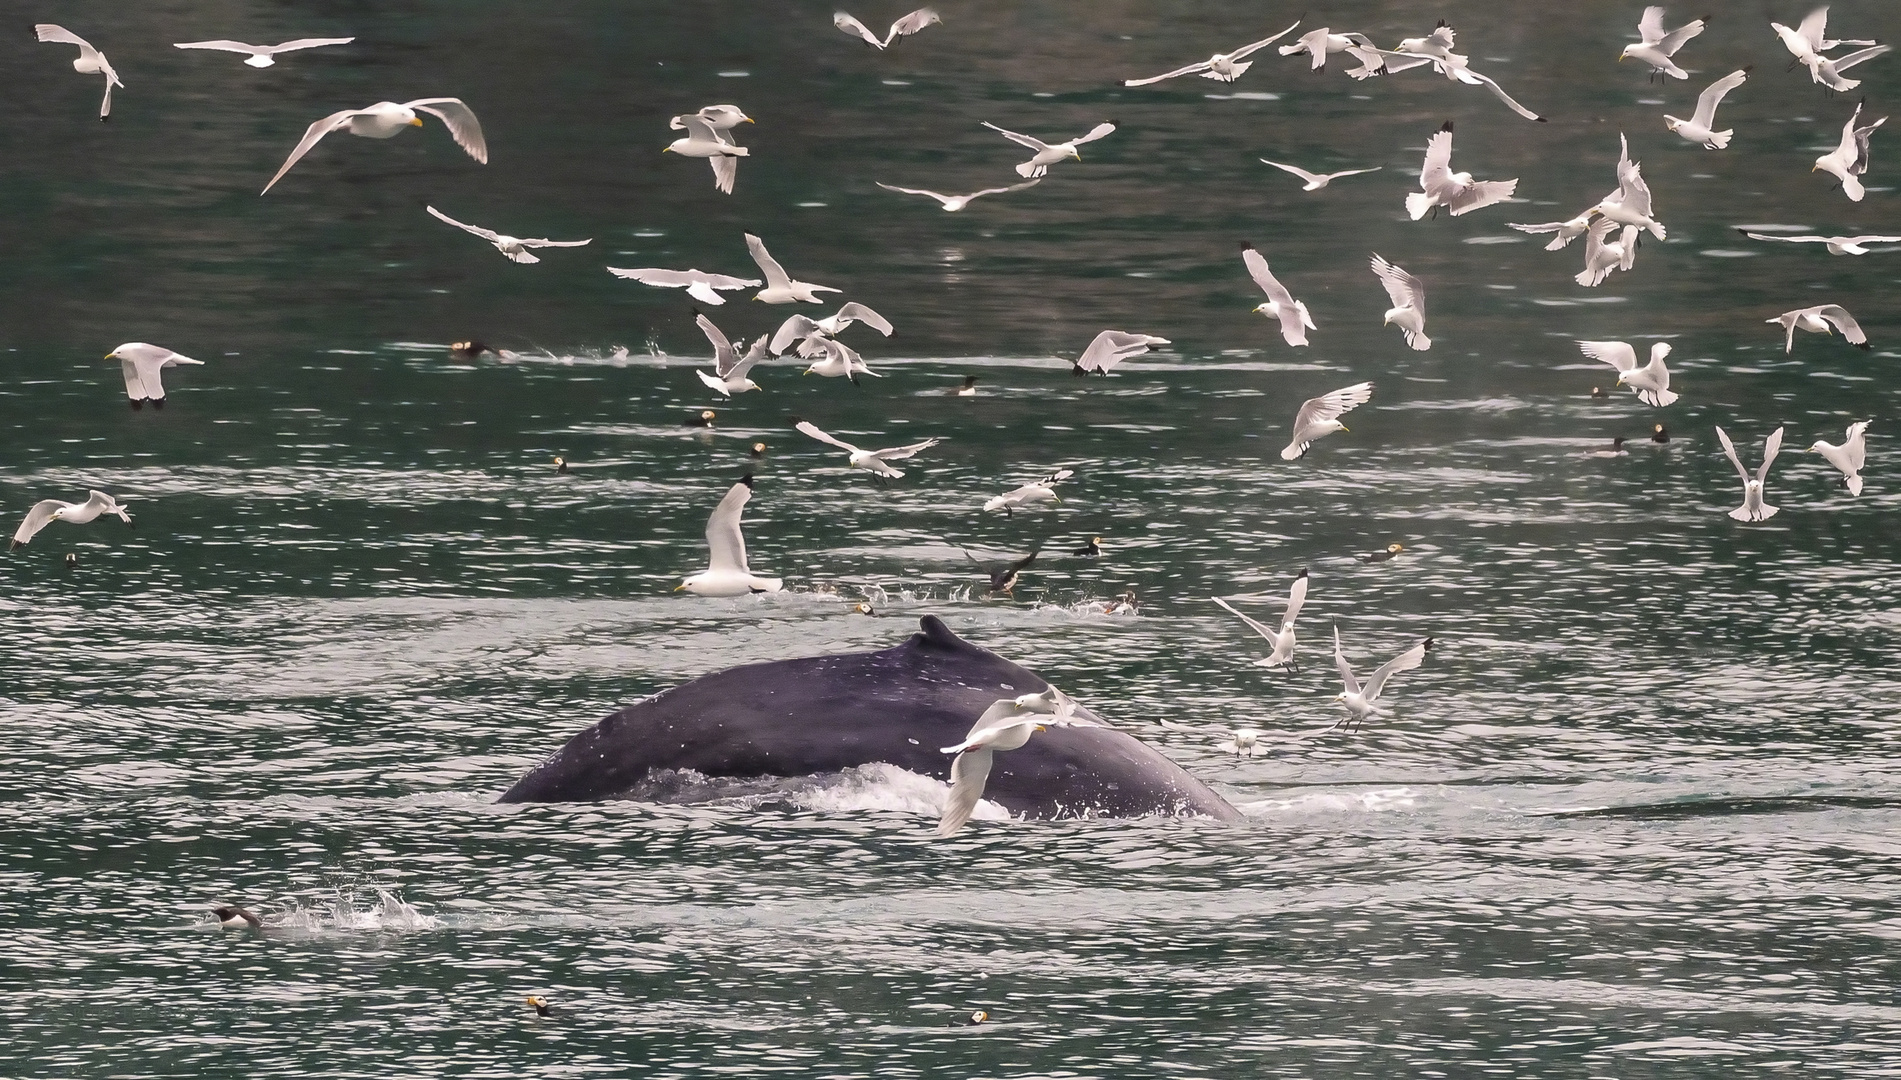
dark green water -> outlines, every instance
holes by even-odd
[[[0,568],[0,1074],[28,1076],[1877,1076],[1901,1069],[1898,535],[1901,259],[1744,241],[1736,225],[1896,233],[1894,130],[1877,133],[1867,201],[1854,205],[1810,169],[1854,106],[1790,72],[1767,20],[1798,21],[1806,6],[1734,5],[1682,53],[1691,81],[1657,88],[1616,57],[1642,5],[1418,6],[1388,0],[1307,15],[1390,43],[1450,19],[1475,64],[1552,122],[1527,124],[1480,91],[1417,72],[1362,84],[1267,53],[1240,82],[1117,86],[1279,29],[1301,12],[1232,3],[940,4],[946,23],[879,55],[832,29],[825,4],[75,4],[19,15],[3,53],[14,91],[0,124],[0,510],[111,490],[138,521],[52,526]],[[819,786],[684,805],[494,806],[494,796],[571,734],[621,703],[730,664],[895,644],[924,612],[1042,673],[1217,786],[1248,821],[978,822],[947,843],[931,836],[941,785],[876,768]],[[775,364],[728,406],[692,374],[707,352],[686,297],[610,278],[605,264],[752,273],[742,232],[758,232],[793,273],[878,308],[898,334],[847,333],[883,377],[858,388]],[[1609,190],[1622,130],[1672,233],[1598,290],[1573,285],[1582,245],[1550,254],[1503,223],[1565,218]],[[492,163],[474,164],[434,124],[386,142],[331,136],[264,198],[256,195],[309,122],[338,108],[456,94],[482,117]],[[1291,738],[1337,720],[1326,643],[1336,621],[1361,672],[1429,633],[1440,643],[1423,668],[1394,679],[1388,719],[1235,760],[1209,729],[1248,725]],[[704,562],[703,521],[759,439],[769,445],[745,529],[754,563],[795,591],[740,601],[670,593]],[[1401,209],[1429,133],[1456,118],[1455,168],[1520,181],[1520,203],[1412,224]],[[946,214],[873,181],[958,192],[1010,182],[1021,153],[978,122],[1064,138],[1112,117],[1123,127],[1032,189]],[[670,115],[729,100],[755,117],[734,196],[716,193],[707,164],[662,154]],[[1669,339],[1677,405],[1648,409],[1575,350],[1574,338]],[[1298,676],[1251,667],[1268,650],[1208,596],[1264,617],[1301,567],[1312,573]],[[884,490],[788,428],[790,413],[866,445],[945,438]],[[1368,378],[1376,397],[1300,463],[1277,458],[1301,399]],[[108,349],[156,341],[208,363],[168,374],[168,408],[129,411]],[[1234,250],[1252,240],[1320,324],[1307,350],[1280,343]],[[1767,431],[1788,425],[1764,525],[1727,519],[1741,492],[1711,430],[1722,423],[1754,464]],[[1374,249],[1426,280],[1432,351],[1405,350],[1365,260]],[[1074,380],[1064,363],[1105,327],[1166,335],[1174,346],[1103,379]],[[1755,64],[1718,115],[1734,144],[1706,153],[1662,129],[1710,79]],[[102,47],[127,84],[101,126],[97,82],[23,28],[53,18]],[[521,267],[422,213],[422,203],[509,233],[595,240]],[[358,35],[260,71],[172,40]],[[1855,312],[1876,348],[1805,334],[1788,357],[1771,315],[1827,301]],[[1871,418],[1866,492],[1852,499],[1806,445]],[[983,602],[960,545],[992,558],[1043,547],[1015,602]],[[986,519],[981,500],[1062,464],[1078,470],[1060,505]],[[1838,35],[1901,38],[1891,4],[1834,4]],[[710,314],[735,338],[767,332],[789,313],[735,295]],[[1310,196],[1257,157],[1323,168],[1384,167]],[[1901,98],[1901,58],[1855,68],[1876,117]],[[1662,421],[1676,438],[1611,461],[1580,452]],[[218,931],[205,911],[231,901],[266,912],[264,934]],[[458,360],[446,343],[472,336],[520,356]],[[1138,617],[1100,613],[1125,588],[1142,597]],[[1103,560],[1063,554],[1100,534]],[[710,435],[679,422],[715,406]],[[973,372],[980,397],[943,394]]]

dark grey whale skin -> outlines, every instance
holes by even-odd
[[[575,736],[501,796],[503,803],[592,801],[623,796],[657,770],[691,769],[709,777],[740,778],[826,774],[872,763],[886,763],[948,781],[951,758],[939,749],[962,742],[978,715],[1000,697],[1043,691],[1048,684],[1037,675],[953,634],[940,619],[926,615],[917,634],[886,651],[751,664],[716,672],[623,708]],[[1190,813],[1233,822],[1242,816],[1227,801],[1157,751],[1124,732],[1105,727],[1059,727],[1036,734],[1024,748],[997,754],[984,795],[1020,816],[1040,818],[1086,815],[1117,817]]]

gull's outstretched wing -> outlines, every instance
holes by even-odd
[[[1463,72],[1470,78],[1460,80],[1472,85],[1483,85],[1496,97],[1510,109],[1525,118],[1539,122],[1548,122],[1546,118],[1520,104],[1502,89],[1497,82],[1489,77],[1464,67]]]
[[[947,203],[952,201],[952,197],[928,190],[907,188],[875,181],[876,186],[892,191],[902,193],[925,196],[935,199],[940,203]]]
[[[484,137],[477,117],[469,107],[457,97],[418,99],[404,103],[406,107],[433,115],[444,122],[453,138],[475,161],[487,164],[488,155]]]
[[[747,233],[745,237],[749,253],[765,275],[767,289],[790,289],[791,280],[780,264],[771,257],[761,239],[753,234]]]
[[[1072,140],[1072,145],[1081,145],[1101,139],[1117,130],[1117,125],[1112,122],[1103,122],[1092,128],[1087,134]]]
[[[269,47],[251,45],[247,43],[226,39],[219,39],[186,43],[174,43],[174,48],[212,50],[244,53],[249,55],[268,54],[274,50]]]
[[[903,37],[915,34],[931,25],[941,23],[941,18],[935,10],[927,7],[915,10],[894,21],[890,26],[882,45],[888,47]]]
[[[1828,12],[1827,6],[1823,6],[1810,13],[1798,26],[1796,33],[1808,42],[1812,53],[1824,51],[1823,45]]]
[[[1212,65],[1210,61],[1200,61],[1157,76],[1143,79],[1134,79],[1124,80],[1124,87],[1134,87],[1147,85],[1182,76],[1209,70]]]
[[[1293,297],[1271,272],[1265,259],[1251,243],[1244,243],[1242,249],[1242,258],[1251,278],[1270,300],[1280,305],[1291,307],[1294,302]]]
[[[883,460],[901,460],[909,458],[941,441],[937,438],[932,438],[921,442],[893,448],[882,449],[874,451],[872,455]]]
[[[1420,176],[1421,188],[1429,194],[1436,194],[1437,190],[1447,185],[1450,179],[1449,166],[1453,135],[1453,121],[1446,121],[1440,130],[1430,137]]]
[[[499,235],[493,231],[485,228],[469,225],[452,218],[431,206],[426,204],[425,208],[428,213],[442,221],[493,243],[499,241]]]
[[[1861,63],[1892,51],[1894,47],[1890,45],[1875,45],[1874,47],[1865,49],[1830,60],[1830,64],[1837,73]]]
[[[1227,54],[1227,58],[1231,61],[1239,61],[1268,46],[1278,41],[1298,27],[1301,20],[1297,19],[1293,24],[1268,38],[1242,46]]]
[[[353,36],[343,38],[303,38],[290,40],[269,48],[269,52],[276,53],[306,49],[316,47],[347,44],[355,41]]]
[[[973,200],[984,195],[1009,193],[1035,186],[1043,180],[1039,177],[1025,182],[1002,187],[983,189],[966,196],[966,201]]]
[[[1297,433],[1316,424],[1336,420],[1345,413],[1370,400],[1373,387],[1371,382],[1361,382],[1305,401],[1296,414],[1293,429]]]
[[[1262,637],[1271,641],[1276,636],[1277,630],[1246,615],[1231,606],[1223,599],[1215,597],[1210,599],[1225,610],[1239,618],[1249,627]]]
[[[1618,371],[1623,372],[1634,370],[1637,365],[1636,351],[1631,344],[1621,341],[1585,341],[1581,340],[1577,342],[1582,354],[1610,365]]]
[[[884,336],[890,336],[894,330],[892,324],[881,315],[866,305],[856,302],[846,302],[833,317],[842,325],[846,322],[862,322],[878,331]]]
[[[358,114],[359,110],[344,110],[332,114],[311,124],[300,141],[280,168],[259,194],[265,194],[304,156],[325,136],[341,127],[351,117]]]
[[[714,348],[715,373],[723,378],[727,376],[737,360],[737,355],[726,335],[704,314],[696,315],[696,323],[705,335]]]
[[[1756,240],[1798,243],[1830,243],[1830,238],[1819,236],[1806,235],[1796,236],[1764,234],[1741,230],[1746,237]],[[1856,241],[1867,240],[1878,240],[1883,238],[1867,237],[1851,238]]]
[[[578,241],[555,241],[543,238],[516,238],[518,243],[526,247],[575,247],[586,246],[591,243],[591,238]]]
[[[1308,591],[1309,577],[1304,569],[1290,589],[1286,610],[1282,615],[1281,628],[1285,630],[1293,626],[1304,603]]]
[[[1815,314],[1835,326],[1842,334],[1845,340],[1860,347],[1868,348],[1867,336],[1853,316],[1845,309],[1838,305],[1830,304],[1821,306],[1815,309]]]
[[[1308,184],[1314,184],[1326,180],[1330,180],[1332,176],[1325,176],[1307,171],[1298,167],[1279,163],[1263,159],[1258,160],[1296,176]],[[1349,175],[1344,173],[1336,175]]]
[[[1134,334],[1113,330],[1105,330],[1097,335],[1076,362],[1076,366],[1084,370],[1105,372],[1125,359],[1144,353],[1157,344],[1169,344],[1169,340],[1151,335]]]
[[[150,397],[145,388],[142,372],[139,365],[131,358],[125,357],[121,359],[123,381],[128,398],[136,401]]]
[[[1752,478],[1740,460],[1730,439],[1719,424],[1715,429],[1724,452],[1737,471],[1746,486]]]
[[[1784,428],[1779,426],[1765,441],[1764,450],[1764,457],[1755,477],[1758,484],[1764,483],[1771,466],[1779,452],[1783,440]]]
[[[1673,55],[1689,40],[1701,34],[1707,26],[1703,19],[1697,19],[1663,36],[1656,44],[1657,48],[1667,55]]]
[[[1713,127],[1716,110],[1726,94],[1744,83],[1748,77],[1748,68],[1735,71],[1711,84],[1699,95],[1696,108],[1692,120],[1693,124],[1706,128]]]
[[[738,155],[716,154],[708,159],[715,176],[716,189],[726,194],[732,194],[735,186],[738,163]],[[731,142],[722,138],[722,142]]]
[[[770,355],[767,348],[768,337],[762,334],[751,345],[744,356],[740,357],[725,374],[726,378],[745,379],[752,367]]]
[[[968,821],[983,793],[995,753],[988,749],[976,749],[959,753],[952,761],[950,791],[937,830],[937,836],[946,837],[954,834]]]
[[[1049,149],[1049,145],[1033,137],[1007,130],[985,121],[981,125],[996,131],[1012,141],[1032,150],[1040,152]]]
[[[814,439],[852,453],[859,453],[859,448],[851,444],[835,438],[807,421],[800,420],[795,423],[795,429]]]
[[[1335,647],[1334,658],[1337,670],[1342,680],[1344,691],[1349,694],[1359,693],[1360,687],[1351,667],[1344,655],[1336,623],[1333,629],[1334,643]]]
[[[749,472],[727,492],[708,519],[705,535],[710,553],[709,571],[717,572],[749,573],[741,528],[742,509],[751,497],[753,478]]]
[[[1380,279],[1395,307],[1412,306],[1423,318],[1426,312],[1423,285],[1419,279],[1395,265],[1388,262],[1375,253],[1371,260],[1372,269]]]
[[[834,26],[844,32],[858,36],[869,45],[880,50],[885,48],[884,42],[859,20],[847,13],[841,11],[834,13]]]
[[[1393,674],[1418,668],[1433,645],[1433,639],[1428,637],[1418,645],[1397,656],[1376,670],[1367,682],[1365,689],[1366,700],[1370,703],[1378,699],[1385,683]]]
[[[58,500],[47,499],[37,502],[29,511],[13,536],[12,545],[16,547],[25,545],[52,520],[53,512],[69,504]]]

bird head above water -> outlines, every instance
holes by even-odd
[[[525,997],[525,1002],[534,1008],[538,1016],[545,1017],[551,1015],[551,1007],[545,998],[535,995],[529,995]]]
[[[1650,439],[1654,443],[1666,443],[1670,441],[1670,436],[1665,426],[1661,424],[1656,424],[1653,429],[1653,434]]]

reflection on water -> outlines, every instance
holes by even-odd
[[[1715,1075],[1894,1071],[1901,1024],[1887,969],[1895,930],[1896,496],[1887,424],[1897,411],[1893,263],[1744,241],[1734,227],[1894,232],[1879,135],[1868,200],[1854,205],[1806,170],[1854,106],[1785,71],[1764,12],[1722,13],[1684,52],[1693,79],[1660,87],[1613,63],[1640,12],[1591,4],[1523,13],[1363,2],[1307,17],[1395,42],[1447,17],[1478,65],[1553,122],[1526,124],[1480,91],[1416,73],[1359,83],[1266,54],[1242,82],[1114,86],[1271,32],[1294,18],[1207,3],[944,6],[945,23],[880,55],[831,29],[829,7],[419,4],[397,11],[81,5],[56,17],[106,50],[127,83],[108,126],[63,52],[15,42],[23,92],[1,125],[7,379],[0,381],[0,506],[112,490],[138,524],[54,525],[6,561],[0,665],[0,916],[13,931],[0,1014],[19,1073],[842,1075]],[[937,784],[882,769],[665,805],[494,806],[493,796],[572,733],[623,702],[734,663],[892,645],[925,613],[1037,670],[1219,787],[1248,821],[978,822],[948,843],[930,835]],[[846,332],[882,376],[858,387],[764,364],[760,392],[720,401],[690,371],[707,350],[686,297],[610,278],[603,264],[752,273],[740,233],[757,231],[793,272],[883,311],[898,333]],[[1607,191],[1624,131],[1672,234],[1596,291],[1569,282],[1582,262],[1503,227],[1568,215]],[[386,142],[330,138],[264,199],[258,189],[310,121],[339,107],[456,93],[482,115],[494,163],[478,167],[433,127]],[[750,557],[795,592],[708,602],[667,591],[703,564],[703,515],[751,467]],[[1456,219],[1403,220],[1426,136],[1454,117],[1461,168],[1520,180],[1521,200]],[[1009,181],[1019,151],[978,122],[1064,138],[1113,117],[1122,128],[1033,188],[947,214],[874,181],[960,192]],[[758,119],[733,197],[714,192],[705,163],[660,155],[670,114],[730,100]],[[1388,689],[1391,716],[1353,736],[1334,730],[1331,626],[1362,666],[1433,634],[1435,653]],[[1677,406],[1650,410],[1575,350],[1574,338],[1668,339]],[[1297,674],[1254,667],[1266,644],[1206,599],[1221,594],[1264,619],[1300,568],[1312,575]],[[164,412],[126,410],[107,348],[155,340],[208,362],[176,377]],[[1726,519],[1741,493],[1710,432],[1717,422],[1748,444],[1787,424],[1765,526]],[[881,489],[790,428],[788,414],[874,446],[943,437],[902,481]],[[1295,466],[1277,458],[1300,400],[1366,378],[1376,397]],[[1711,77],[1749,62],[1756,71],[1723,105],[1733,147],[1705,153],[1661,129]],[[1405,350],[1365,259],[1375,249],[1426,280],[1434,350]],[[1320,324],[1304,351],[1282,346],[1235,254],[1251,240]],[[423,200],[467,221],[596,243],[519,267],[421,213]],[[335,34],[360,40],[256,70],[169,41]],[[1787,356],[1771,314],[1829,300],[1858,314],[1876,349],[1806,335]],[[1084,381],[1064,363],[1107,325],[1171,338],[1171,349]],[[1801,447],[1873,417],[1863,496]],[[1015,601],[986,601],[972,562],[1041,551]],[[983,499],[1065,466],[1062,503],[985,516]],[[1309,193],[1256,158],[1382,170]],[[1833,30],[1886,40],[1901,31],[1885,5],[1836,3]],[[735,339],[770,331],[789,311],[739,301],[706,311]],[[1877,116],[1901,72],[1880,59],[1857,69]],[[1233,758],[1216,729],[1261,728],[1269,756]],[[222,902],[265,914],[259,933],[209,925]],[[455,358],[445,344],[474,337],[518,355]],[[1109,616],[1099,603],[1133,588],[1140,612]],[[1622,433],[1628,458],[1584,456]]]

